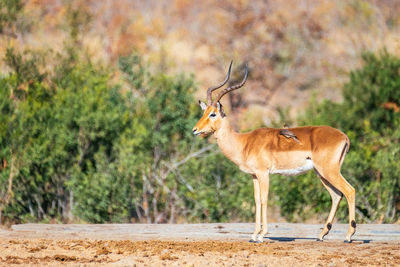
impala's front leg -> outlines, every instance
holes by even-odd
[[[250,242],[255,242],[257,241],[257,237],[261,229],[261,204],[260,187],[259,182],[256,176],[254,174],[253,176],[254,192],[254,196],[256,208],[256,215],[255,230],[251,238]]]
[[[261,204],[262,218],[262,230],[260,234],[258,235],[257,242],[263,242],[263,240],[264,236],[268,233],[267,216],[267,205],[268,201],[269,183],[269,175],[266,171],[264,173],[257,175],[260,187]]]

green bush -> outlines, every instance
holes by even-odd
[[[10,49],[6,59],[11,71],[9,75],[1,77],[0,122],[1,143],[0,158],[8,162],[15,161],[11,203],[4,205],[4,218],[13,221],[48,221],[52,219],[67,221],[75,220],[100,223],[107,222],[127,222],[132,221],[155,222],[239,220],[248,218],[251,195],[249,178],[243,174],[217,151],[217,147],[192,136],[191,129],[201,115],[201,110],[192,97],[195,88],[192,77],[187,78],[183,74],[171,77],[161,73],[151,73],[138,56],[122,57],[119,62],[120,70],[126,83],[122,86],[113,84],[110,80],[110,70],[80,59],[78,54],[62,56],[55,60],[60,63],[52,74],[40,72],[40,64],[48,55],[39,56],[32,51],[20,53]],[[8,194],[7,187],[10,178],[10,167],[0,172],[1,195],[4,200]],[[247,203],[247,209],[242,209],[243,203]]]

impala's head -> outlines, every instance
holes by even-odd
[[[231,61],[227,75],[224,81],[220,84],[216,86],[208,88],[207,93],[207,104],[201,101],[199,101],[200,106],[204,112],[203,115],[194,127],[193,130],[193,134],[197,135],[201,135],[205,136],[214,132],[220,127],[222,120],[225,116],[220,100],[227,93],[240,88],[245,84],[248,74],[248,67],[246,63],[246,72],[244,77],[241,83],[224,89],[218,95],[213,102],[212,97],[212,92],[220,88],[225,85],[228,81],[230,76],[231,71],[232,61]]]

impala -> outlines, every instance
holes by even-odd
[[[217,140],[218,145],[226,157],[236,164],[241,170],[252,175],[253,179],[255,204],[256,208],[255,225],[255,230],[251,237],[250,242],[261,243],[268,232],[267,225],[267,206],[269,186],[269,178],[270,174],[297,175],[314,169],[324,186],[328,191],[332,200],[332,206],[327,220],[317,240],[322,241],[324,237],[330,231],[335,214],[343,195],[347,198],[349,214],[349,227],[345,242],[351,242],[351,238],[355,231],[356,226],[355,219],[355,190],[341,174],[340,169],[350,144],[349,138],[342,132],[337,129],[327,126],[310,126],[278,129],[274,128],[260,128],[247,133],[237,133],[231,126],[220,102],[221,98],[226,94],[243,86],[247,80],[248,72],[247,64],[245,75],[241,83],[224,89],[212,101],[212,92],[224,86],[229,79],[231,70],[232,61],[226,77],[222,84],[207,89],[207,104],[198,101],[204,113],[193,129],[193,134],[205,136],[212,133]]]

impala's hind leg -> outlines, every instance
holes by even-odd
[[[343,194],[329,183],[326,179],[321,176],[317,170],[315,170],[319,176],[321,181],[326,189],[327,189],[331,197],[332,203],[331,209],[327,220],[325,225],[318,238],[318,241],[322,241],[324,237],[324,236],[328,234],[332,226],[332,222],[334,218],[339,204],[342,198]]]
[[[336,175],[337,178],[334,180],[338,181],[338,183],[333,185],[344,194],[346,198],[348,204],[349,214],[349,228],[347,233],[345,242],[351,242],[351,238],[354,234],[356,229],[355,214],[355,190],[345,179],[342,175],[341,175],[339,171]]]
[[[356,225],[355,218],[355,190],[346,180],[340,173],[340,166],[335,166],[327,169],[321,168],[316,167],[317,171],[321,174],[332,187],[337,189],[339,192],[343,193],[346,198],[348,204],[349,216],[349,229],[347,233],[345,242],[351,242],[351,238],[355,232]],[[329,218],[332,215],[330,214]]]

